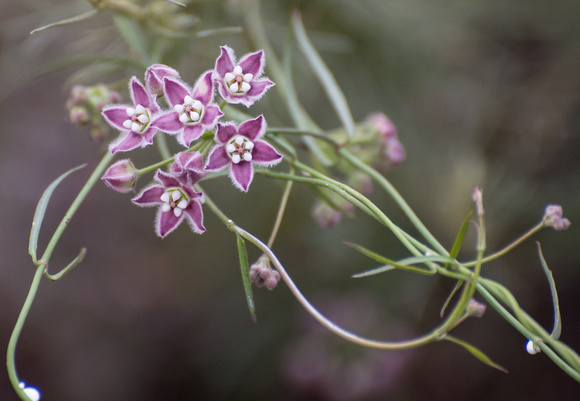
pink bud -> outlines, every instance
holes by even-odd
[[[370,127],[373,131],[378,132],[381,136],[382,140],[396,138],[397,134],[397,130],[395,126],[392,122],[384,113],[380,112],[376,112],[371,114],[367,117],[367,121]]]
[[[563,217],[563,208],[559,205],[546,205],[545,212],[543,218],[544,224],[553,228],[558,231],[562,230],[566,230],[570,226],[570,222],[567,218]]]
[[[133,164],[128,158],[124,160],[121,160],[115,163],[111,166],[109,168],[101,178],[110,188],[118,192],[127,193],[134,189],[137,179],[136,169]]]
[[[166,65],[162,64],[153,64],[146,70],[145,77],[146,85],[148,89],[153,95],[157,95],[162,94],[164,89],[164,85],[163,81],[165,77],[175,78],[179,78],[179,73],[174,69]]]

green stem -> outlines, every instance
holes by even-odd
[[[277,215],[276,220],[271,233],[267,246],[270,248],[272,247],[280,227],[286,208],[291,190],[293,186],[293,181],[288,180],[279,206]],[[289,175],[294,176],[294,170],[295,169],[291,168]]]

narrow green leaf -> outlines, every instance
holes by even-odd
[[[147,66],[151,64],[149,58],[147,46],[143,33],[136,22],[120,14],[114,14],[113,19],[118,30],[130,49],[136,50],[142,63]]]
[[[326,65],[310,41],[307,35],[299,12],[295,12],[292,18],[292,22],[296,39],[303,53],[306,57],[326,92],[327,96],[335,110],[345,129],[349,138],[354,137],[355,126],[353,118],[345,96],[331,71]]]
[[[58,21],[35,29],[30,32],[30,35],[32,35],[48,29],[61,26],[78,22],[88,19],[92,17],[101,11],[97,9],[91,9],[91,10],[76,16]]]
[[[237,244],[241,271],[246,298],[251,317],[254,322],[258,321],[257,320],[255,306],[254,302],[253,297],[252,287],[249,274],[249,266],[247,252],[246,248],[245,243],[240,235],[236,233],[237,239]]]
[[[556,340],[560,337],[561,331],[561,320],[559,306],[558,296],[553,276],[543,256],[539,242],[536,242],[541,263],[546,276],[549,282],[552,299],[553,303],[554,313],[554,324],[552,332],[549,336],[555,340]]]
[[[72,261],[63,269],[59,272],[53,275],[49,274],[48,271],[45,271],[45,275],[52,281],[55,281],[61,278],[66,274],[68,273],[75,267],[83,260],[86,253],[86,248],[82,248],[78,256]]]
[[[344,244],[358,251],[364,255],[376,261],[385,265],[368,271],[356,274],[351,277],[355,278],[359,278],[368,276],[380,273],[387,271],[392,270],[392,266],[399,269],[413,272],[425,275],[431,275],[435,272],[431,270],[427,270],[408,265],[403,264],[384,257],[359,245],[347,242],[344,242]]]
[[[46,188],[37,205],[32,224],[29,242],[29,253],[32,257],[34,262],[37,263],[37,249],[38,239],[43,219],[50,199],[54,190],[69,174],[86,166],[87,165],[81,165],[66,172],[55,180]]]
[[[186,8],[186,5],[177,1],[173,0],[164,0],[166,1],[173,4]]]
[[[507,369],[498,364],[494,362],[486,355],[476,347],[464,341],[448,335],[443,339],[450,341],[459,345],[463,347],[478,359],[482,362],[491,367],[499,370],[505,373],[508,373]]]
[[[462,245],[473,214],[473,210],[472,208],[464,220],[455,241],[449,256],[454,259],[457,258]],[[451,265],[448,263],[445,267],[447,270]]]
[[[463,281],[458,281],[453,289],[447,298],[441,309],[440,313],[440,317],[443,318],[445,311],[449,305],[452,299],[456,293],[461,287],[463,283]]]

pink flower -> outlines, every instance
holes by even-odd
[[[217,105],[212,103],[214,93],[212,77],[213,71],[208,71],[201,76],[194,86],[193,90],[180,81],[169,78],[164,78],[164,90],[168,103],[172,106],[173,110],[159,115],[152,123],[152,127],[158,128],[170,134],[177,134],[177,139],[180,144],[188,148],[192,142],[200,137],[205,131],[214,127],[217,121],[223,114]]]
[[[151,121],[160,110],[156,102],[137,78],[134,77],[130,80],[129,89],[134,105],[116,105],[108,106],[103,109],[102,113],[108,123],[115,128],[119,130],[124,134],[110,145],[110,150],[113,154],[118,151],[129,151],[138,147],[144,147],[153,143],[153,139],[157,132],[157,128],[151,127]]]
[[[164,83],[163,81],[165,77],[169,77],[179,79],[179,72],[172,68],[166,65],[162,64],[153,64],[146,70],[145,77],[146,86],[150,93],[156,96],[163,93],[164,87]]]
[[[109,168],[101,178],[107,186],[118,192],[125,193],[132,191],[135,186],[137,179],[136,169],[133,164],[128,158],[117,162],[110,166]]]
[[[254,119],[245,121],[237,127],[232,123],[217,124],[216,139],[218,143],[210,151],[205,167],[206,171],[220,171],[230,166],[230,177],[234,186],[246,193],[253,178],[254,171],[253,165],[268,167],[278,164],[282,160],[282,156],[270,145],[261,139],[265,133],[266,123],[262,115]]]
[[[193,232],[201,234],[206,230],[203,224],[203,214],[201,204],[203,200],[203,194],[195,191],[193,187],[196,178],[203,177],[202,171],[196,175],[187,173],[194,170],[199,164],[196,159],[201,159],[199,152],[183,155],[183,159],[189,167],[185,167],[181,164],[177,167],[175,173],[167,173],[162,170],[157,170],[155,178],[161,185],[155,184],[146,188],[136,197],[131,201],[140,206],[147,207],[159,205],[156,218],[155,229],[157,235],[163,238],[175,229],[185,218]]]
[[[249,108],[256,101],[260,99],[264,94],[274,83],[266,78],[261,76],[263,72],[265,61],[263,50],[253,53],[245,54],[237,64],[233,50],[227,46],[221,46],[221,54],[216,61],[214,75],[214,79],[217,83],[219,93],[226,102],[234,104],[242,104]]]

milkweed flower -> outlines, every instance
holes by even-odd
[[[145,75],[145,80],[146,86],[150,93],[155,96],[163,94],[164,88],[164,78],[169,77],[179,79],[180,75],[179,72],[174,69],[173,68],[163,64],[153,64],[146,70]]]
[[[218,143],[210,151],[205,167],[206,171],[220,171],[229,166],[229,175],[233,185],[242,191],[247,192],[253,178],[254,172],[253,165],[268,167],[274,166],[282,160],[282,156],[270,145],[261,139],[264,135],[266,130],[265,118],[261,115],[254,119],[245,121],[238,126],[232,123],[218,123],[215,138]]]
[[[201,205],[204,201],[202,193],[196,192],[193,188],[192,176],[188,174],[179,174],[167,173],[162,170],[157,170],[155,180],[161,185],[155,184],[146,188],[136,197],[132,201],[139,206],[147,207],[159,205],[156,217],[155,226],[156,234],[162,238],[174,230],[185,219],[194,233],[202,234],[205,230],[203,223],[203,214]]]
[[[197,152],[180,152],[174,156],[174,162],[171,167],[170,173],[183,182],[193,185],[206,176],[206,172],[204,170],[204,165],[203,158],[200,152],[196,151]]]
[[[152,123],[152,127],[158,128],[170,134],[177,134],[177,139],[180,144],[188,148],[192,142],[200,137],[206,130],[214,127],[217,121],[223,114],[217,105],[213,104],[214,90],[212,78],[214,72],[208,71],[198,79],[192,90],[183,82],[167,77],[164,80],[164,92],[167,100],[173,110],[159,115]]]
[[[216,61],[214,75],[214,79],[217,83],[219,93],[226,102],[234,104],[242,104],[249,108],[253,103],[261,98],[264,94],[274,83],[265,77],[261,77],[265,64],[265,58],[263,50],[254,53],[250,53],[243,56],[237,64],[234,52],[229,46],[222,46],[220,55]]]
[[[132,162],[128,158],[117,162],[110,166],[101,178],[105,184],[115,191],[123,193],[128,193],[134,189],[137,179],[137,171]]]
[[[156,102],[137,78],[134,77],[130,80],[129,89],[133,105],[116,105],[108,106],[103,109],[102,113],[108,123],[115,128],[121,131],[123,134],[120,138],[112,143],[109,148],[112,153],[119,151],[129,151],[138,147],[143,147],[152,144],[154,137],[159,130],[151,126],[151,122],[156,115],[160,110]]]

